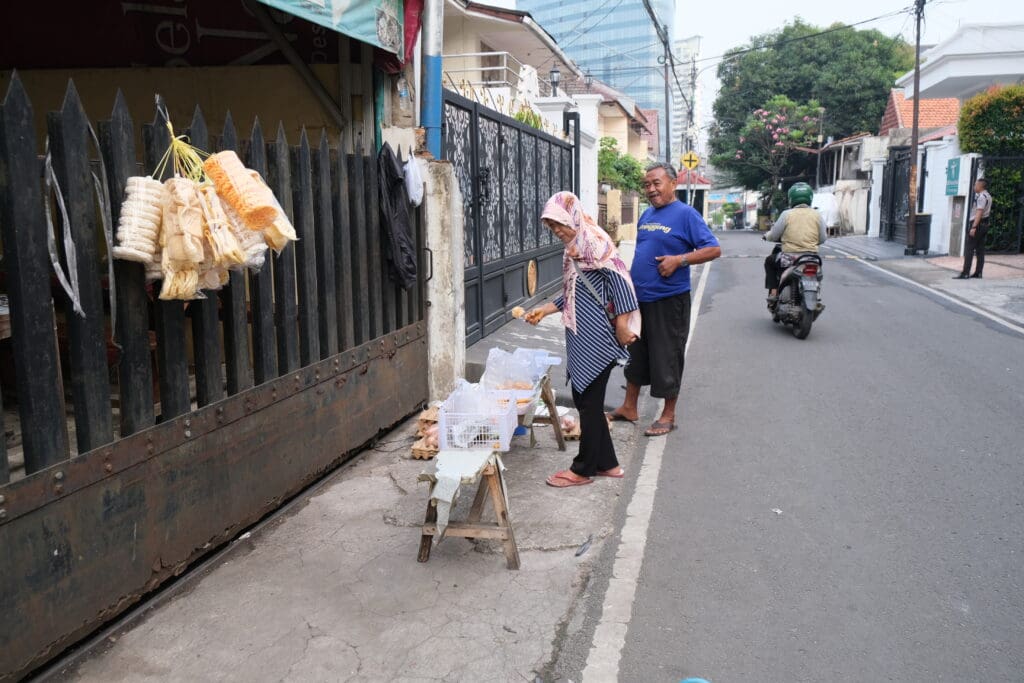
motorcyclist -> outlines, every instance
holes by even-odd
[[[777,302],[781,276],[787,267],[793,263],[795,255],[818,252],[819,246],[826,241],[826,225],[823,216],[815,209],[811,208],[813,197],[813,190],[807,183],[797,182],[788,191],[790,208],[782,212],[770,231],[763,236],[764,241],[781,242],[765,260],[765,286],[769,290],[768,303],[770,308]]]

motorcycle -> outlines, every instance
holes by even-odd
[[[804,340],[810,333],[812,324],[824,310],[825,306],[820,302],[823,263],[820,255],[810,253],[806,254],[783,254],[785,269],[781,276],[777,300],[768,307],[774,322],[790,326],[795,337]],[[777,245],[775,254],[781,252],[781,247]]]

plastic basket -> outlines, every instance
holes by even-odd
[[[470,413],[459,413],[452,410],[452,398],[447,399],[439,410],[439,444],[441,449],[491,449],[505,452],[509,450],[512,436],[518,424],[516,395],[513,391],[492,390],[487,392],[487,396],[493,399],[493,407],[486,412]]]

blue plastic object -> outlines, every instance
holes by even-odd
[[[711,683],[703,678],[688,678],[680,682],[683,683]]]
[[[515,436],[522,436],[528,434],[528,427],[521,425],[517,426],[513,434]]]

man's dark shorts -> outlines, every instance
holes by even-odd
[[[679,395],[684,365],[684,355],[690,321],[690,291],[657,301],[639,304],[642,320],[642,328],[640,339],[629,347],[630,359],[624,373],[628,382],[642,386],[651,385],[650,395],[656,398],[673,398]]]

